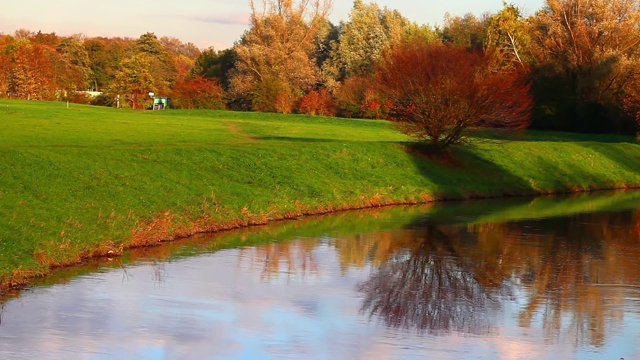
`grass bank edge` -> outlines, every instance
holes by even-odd
[[[385,122],[314,118],[306,116],[215,112],[167,112],[160,114],[82,107],[75,114],[58,109],[56,104],[17,102],[12,131],[21,142],[0,141],[0,156],[5,158],[5,175],[0,175],[0,185],[16,188],[16,195],[0,187],[0,208],[16,212],[15,238],[6,231],[0,243],[20,244],[20,233],[27,239],[49,231],[39,239],[16,250],[23,257],[4,266],[0,274],[0,289],[24,285],[32,278],[48,274],[52,268],[76,264],[90,257],[120,255],[125,248],[148,246],[197,234],[264,224],[268,222],[352,209],[464,199],[579,192],[640,187],[640,147],[628,139],[551,133],[527,133],[515,142],[487,139],[454,149],[452,157],[435,159],[415,152],[411,143],[403,139]],[[194,181],[205,182],[211,186],[191,186]],[[139,131],[151,129],[148,136],[140,136]],[[176,129],[185,129],[186,133],[175,134]],[[113,208],[103,205],[113,200]],[[53,198],[62,202],[50,205]]]

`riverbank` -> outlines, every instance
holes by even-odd
[[[26,283],[31,277],[46,275],[52,267],[77,263],[88,257],[105,255],[116,256],[126,248],[151,245],[199,233],[240,227],[311,214],[395,204],[413,204],[439,200],[571,192],[640,187],[640,147],[632,137],[600,136],[530,132],[513,141],[484,137],[455,149],[450,157],[433,159],[415,151],[411,141],[383,121],[343,119],[304,116],[212,111],[177,111],[145,112],[75,105],[66,110],[65,104],[0,100],[0,117],[4,126],[0,134],[0,289]]]

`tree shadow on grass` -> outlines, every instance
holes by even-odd
[[[635,175],[636,179],[636,185],[640,185],[640,151],[638,151],[639,147],[632,148],[630,145],[624,144],[615,145],[608,144],[604,144],[597,142],[585,142],[579,144],[580,146],[603,156],[625,171]]]
[[[435,151],[419,143],[404,143],[405,152],[410,154],[416,167],[424,177],[434,184],[433,194],[436,199],[464,199],[486,197],[500,197],[505,196],[531,194],[535,192],[529,181],[514,175],[499,165],[481,157],[469,146],[457,146],[447,151]]]
[[[314,143],[327,142],[336,142],[336,139],[311,138],[305,137],[299,137],[277,136],[258,136],[254,139],[265,141],[276,141],[299,142]]]
[[[255,140],[274,141],[298,142],[317,143],[345,143],[358,142],[385,143],[394,144],[398,142],[391,140],[387,141],[371,140],[372,141],[362,140],[347,139],[323,138],[297,137],[286,136],[258,136],[254,137]]]
[[[476,141],[502,142],[515,141],[542,142],[571,142],[575,143],[580,142],[618,143],[638,144],[637,139],[632,136],[615,134],[597,134],[544,131],[529,130],[524,132],[515,132],[507,130],[501,131],[498,129],[493,129],[489,130],[474,130],[468,135]]]
[[[464,199],[488,197],[522,196],[552,193],[565,193],[614,187],[613,183],[604,172],[589,171],[589,167],[569,168],[551,157],[530,155],[522,165],[527,169],[509,168],[485,158],[472,144],[460,145],[451,148],[449,152],[437,153],[426,151],[421,144],[411,143],[405,145],[406,151],[411,155],[416,167],[424,177],[434,184],[433,195],[436,199]],[[627,158],[630,153],[618,152],[610,146],[590,145],[595,147],[594,151],[599,151],[631,172],[638,172]],[[640,168],[640,154],[638,156],[638,168]]]

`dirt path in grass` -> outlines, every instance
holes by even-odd
[[[246,133],[241,130],[236,123],[230,122],[226,122],[226,124],[230,133],[236,135],[241,136],[241,138],[228,140],[230,141],[227,142],[234,143],[247,143],[256,142],[257,138],[254,136]]]

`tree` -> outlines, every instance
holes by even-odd
[[[224,88],[228,88],[230,72],[234,67],[236,59],[236,53],[234,49],[227,49],[220,51],[215,51],[212,47],[201,52],[199,56],[197,57],[193,66],[189,72],[189,77],[194,77],[201,76],[207,78],[212,78],[217,79]]]
[[[574,121],[559,125],[545,125],[554,129],[590,132],[616,132],[624,129],[624,124],[617,124],[615,113],[620,109],[619,94],[636,70],[640,47],[640,0],[598,0],[590,1],[568,0],[546,0],[546,6],[533,18],[535,44],[539,47],[535,58],[540,107],[546,110],[541,120],[547,122],[554,122],[558,119],[575,119]],[[552,83],[554,88],[563,91],[554,91],[544,86]]]
[[[467,130],[476,127],[500,127],[510,129],[521,129],[527,127],[531,108],[532,100],[529,87],[520,70],[493,69],[490,56],[477,51],[469,51],[460,47],[412,42],[398,47],[389,53],[376,69],[375,74],[381,95],[392,103],[390,114],[403,132],[421,141],[427,141],[437,149],[443,149],[462,140]]]
[[[288,112],[309,87],[313,87],[318,81],[319,70],[314,61],[315,35],[331,6],[330,0],[303,0],[294,5],[294,0],[264,0],[260,8],[251,0],[251,26],[235,49],[237,56],[234,72],[230,80],[232,92],[237,101],[246,100],[254,110]]]
[[[393,46],[406,40],[410,37],[422,37],[426,41],[430,41],[428,34],[433,34],[432,40],[435,40],[435,33],[426,27],[421,27],[401,15],[398,11],[380,7],[375,3],[366,4],[361,0],[355,0],[347,23],[343,23],[340,27],[338,40],[332,44],[331,60],[323,68],[324,72],[330,76],[340,81],[347,77],[356,76],[365,76],[371,74],[374,65],[381,57],[384,52]]]
[[[139,37],[136,41],[135,51],[139,54],[145,54],[148,62],[148,68],[154,79],[154,84],[157,91],[165,93],[169,91],[170,87],[177,78],[178,72],[177,65],[174,59],[154,33],[147,32]]]
[[[9,44],[13,43],[13,37],[8,35],[4,35],[0,34],[0,97],[8,96],[13,65],[12,60],[7,50]]]
[[[326,88],[323,88],[319,90],[313,90],[304,95],[300,100],[298,107],[298,112],[301,113],[310,115],[333,116],[335,115],[335,103],[332,96]]]
[[[187,57],[192,60],[195,60],[200,55],[201,51],[197,46],[190,42],[186,43],[182,43],[179,39],[172,37],[165,37],[160,38],[159,40],[166,50],[175,54],[183,55]]]
[[[226,109],[226,95],[217,80],[200,77],[195,78],[186,80],[179,80],[174,83],[170,95],[174,106],[178,108],[187,109]]]
[[[470,50],[479,50],[483,49],[484,35],[484,30],[486,21],[486,17],[480,19],[470,13],[466,14],[462,17],[450,15],[448,12],[445,16],[445,23],[441,34],[443,42],[465,47]]]
[[[334,57],[338,64],[342,77],[357,76],[361,76],[370,73],[374,63],[381,57],[382,53],[388,42],[388,36],[382,23],[380,17],[381,10],[376,3],[366,4],[361,0],[355,0],[350,16],[350,21],[343,25]]]
[[[139,107],[141,102],[148,92],[156,92],[157,88],[155,82],[156,81],[150,69],[151,60],[148,54],[143,53],[139,53],[123,61],[115,75],[115,78],[111,86],[110,92],[117,94],[124,94],[127,100],[130,104],[131,108],[135,109]]]
[[[120,38],[111,38],[98,37],[86,40],[83,44],[87,52],[90,63],[89,85],[95,90],[108,89],[122,61],[133,54],[135,45],[134,41]]]
[[[88,54],[82,43],[77,38],[71,37],[65,37],[58,43],[56,50],[62,57],[63,61],[57,71],[59,78],[60,89],[68,91],[85,90],[90,74],[89,59]]]
[[[531,63],[531,53],[532,41],[530,33],[531,29],[529,23],[523,18],[519,9],[514,5],[504,3],[503,9],[487,18],[485,22],[484,49],[491,51],[496,56],[503,66],[522,66],[527,63]]]
[[[55,92],[59,89],[55,72],[54,70],[59,63],[60,57],[53,48],[45,45],[37,44],[33,44],[28,40],[23,39],[17,41],[11,54],[13,58],[13,65],[10,80],[10,91],[15,94],[20,98],[31,100],[32,99],[53,100],[56,96]]]

